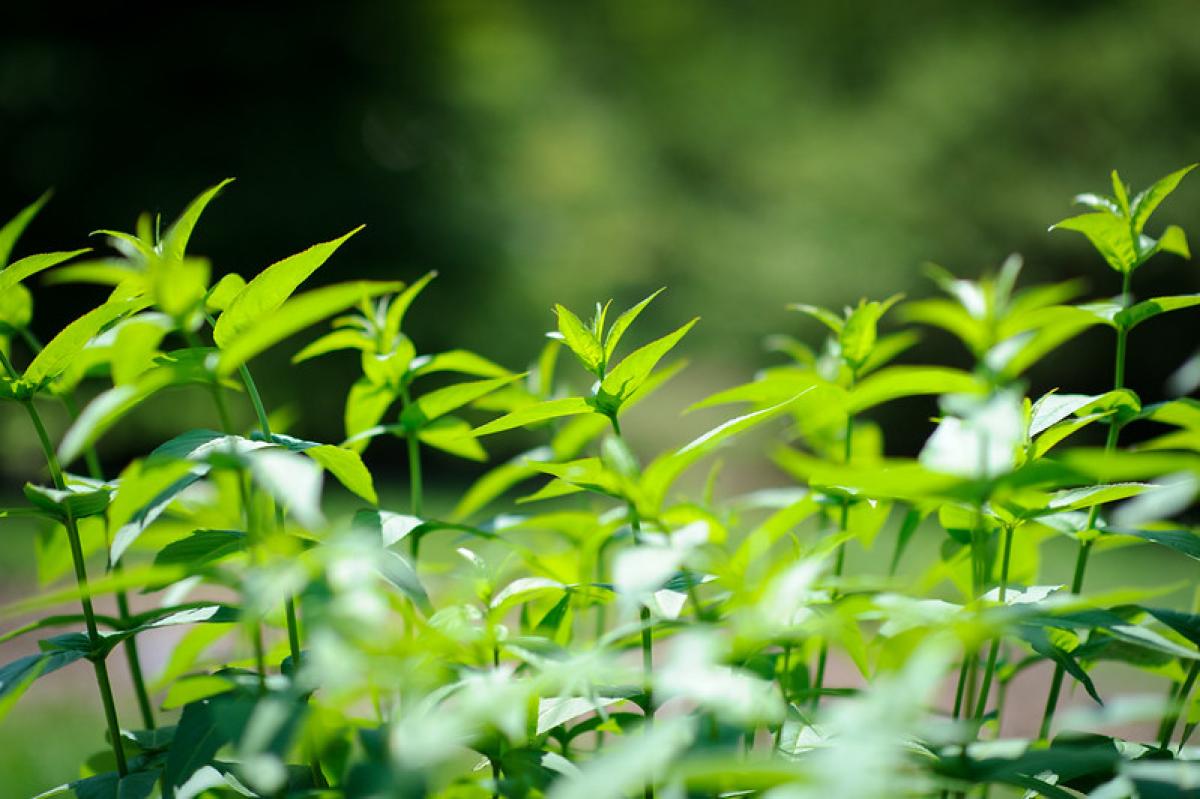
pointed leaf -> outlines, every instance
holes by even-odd
[[[312,324],[354,305],[363,299],[396,290],[400,284],[391,282],[358,281],[333,285],[312,290],[267,309],[253,311],[255,316],[236,322],[237,328],[227,327],[225,337],[219,343],[222,348],[216,367],[217,375],[227,376],[244,363],[275,344]],[[236,301],[218,321],[218,325],[239,307],[246,315],[257,301],[246,301],[239,305]],[[253,280],[239,298],[255,286]],[[268,284],[268,289],[275,288],[274,284]]]
[[[665,288],[661,288],[621,314],[613,323],[606,336],[604,343],[604,358],[606,363],[611,361],[617,347],[623,335],[641,313]]]
[[[26,228],[44,206],[51,196],[51,192],[47,191],[32,203],[24,208],[12,219],[0,228],[0,270],[8,264],[13,248]],[[0,294],[4,289],[0,285]]]
[[[335,240],[315,245],[302,252],[287,258],[268,267],[251,280],[233,300],[218,320],[213,332],[214,338],[219,347],[226,348],[243,332],[257,325],[263,317],[278,309],[308,277],[320,267],[346,240],[363,228],[359,227]]]
[[[601,390],[611,396],[624,400],[634,393],[650,375],[657,364],[699,320],[698,316],[674,331],[636,350],[608,372],[601,382]]]
[[[583,397],[569,397],[529,405],[498,418],[473,430],[470,434],[477,437],[535,424],[555,418],[594,412],[592,407]]]
[[[206,190],[193,200],[163,236],[160,247],[163,257],[172,260],[183,260],[187,247],[196,224],[209,203],[217,196],[223,188],[234,180],[228,178]]]
[[[1137,195],[1131,203],[1130,214],[1135,231],[1141,233],[1149,217],[1162,201],[1174,191],[1184,177],[1198,165],[1191,164],[1160,179]]]
[[[39,387],[68,368],[71,362],[103,328],[123,315],[136,311],[145,306],[145,301],[135,300],[105,303],[67,325],[38,353],[25,370],[23,379],[32,386]]]

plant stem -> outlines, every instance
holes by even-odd
[[[792,646],[789,642],[783,646],[781,675],[779,680],[782,695],[785,705],[784,719],[780,723],[776,731],[774,739],[774,750],[778,751],[781,745],[783,732],[791,707],[791,701],[788,688],[790,673],[790,659]]]
[[[302,646],[294,595],[288,595],[285,599],[285,616],[293,680],[301,665]],[[243,363],[239,368],[239,375],[253,406],[262,436],[268,442],[274,442],[267,412],[258,388],[247,366]],[[311,745],[307,745],[309,764],[315,785],[319,788],[326,787],[327,783],[320,765],[320,761]],[[282,532],[285,523],[284,509],[272,498],[276,529]],[[261,659],[261,626],[258,637],[259,655]]]
[[[1040,739],[1045,740],[1050,733],[1066,669],[1058,663],[1053,675],[1039,734]],[[1124,325],[1118,324],[1114,360],[1114,370],[1113,391],[1124,387],[1128,331]],[[1080,539],[1071,593],[1077,594],[1081,592],[1093,538]],[[1109,427],[1104,451],[1110,454],[1116,447],[1120,430],[1116,417],[1109,420]],[[1132,272],[1125,272],[1122,279],[1121,305],[1129,305]],[[1099,509],[1098,504],[1090,508],[1084,534],[1090,533],[1094,529]]]
[[[110,681],[105,660],[100,654],[103,644],[98,631],[89,588],[85,562],[78,528],[74,517],[67,513],[64,520],[70,546],[77,585],[81,594],[80,598],[88,638],[92,653],[89,657],[93,665],[118,774],[122,777],[129,773],[122,745],[121,731]],[[66,490],[65,480],[54,449],[40,416],[30,398],[23,403],[39,438],[55,488],[61,491]],[[4,365],[15,377],[15,372],[5,357]]]
[[[642,664],[643,668],[643,702],[644,724],[648,733],[654,724],[655,708],[652,683],[653,663],[653,623],[649,608],[644,605],[640,608]],[[640,517],[634,502],[627,502],[629,520],[635,544],[643,543]],[[619,439],[623,437],[617,416],[614,412],[609,417],[614,434]],[[653,778],[644,787],[644,799],[654,799],[655,791]]]
[[[405,436],[410,480],[410,515],[420,518],[423,512],[423,484],[420,455],[420,443],[416,435],[416,431],[407,431]],[[419,557],[420,545],[419,536],[413,535],[410,539],[410,551],[415,565]],[[402,409],[407,409],[412,402],[406,386],[401,388]]]
[[[153,712],[141,666],[136,636],[130,635],[122,643],[143,724],[146,729],[152,730],[156,727]],[[95,445],[89,444],[84,450],[85,463],[90,477],[100,482],[104,482],[103,471]],[[122,588],[115,591],[120,620],[124,625],[130,618],[128,598],[126,590]],[[17,330],[33,353],[40,353],[43,348],[41,341],[26,327],[22,327]],[[62,401],[72,419],[77,419],[79,414],[76,396],[73,390],[62,394]],[[121,567],[119,563],[113,563],[111,567],[113,571],[120,571]]]
[[[812,707],[814,711],[818,709],[822,695],[828,655],[828,642],[823,639],[818,657],[818,664],[813,687]],[[852,457],[854,415],[848,414],[844,435],[843,463],[850,464]],[[846,546],[845,542],[841,542],[838,546],[833,576],[840,579],[844,569]],[[848,529],[848,518],[850,501],[848,497],[842,502],[838,531],[840,535]],[[836,584],[831,592],[831,602],[839,597]],[[854,386],[854,377],[852,376],[850,386]]]
[[[1167,749],[1180,715],[1180,710],[1185,707],[1192,689],[1200,673],[1200,660],[1193,660],[1184,682],[1176,696],[1172,708],[1164,721],[1159,744],[1161,749]]]
[[[997,636],[992,642],[988,657],[976,712],[976,720],[981,722],[985,715],[988,697],[993,679],[1002,639],[1002,636]],[[1001,574],[998,592],[998,600],[1002,606],[1005,602],[1008,582],[1012,540],[1015,529],[1010,525],[1005,527],[1004,535]]]

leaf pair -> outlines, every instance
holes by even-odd
[[[1113,196],[1097,194],[1082,194],[1075,197],[1076,202],[1091,208],[1093,212],[1063,220],[1050,228],[1076,231],[1084,235],[1112,269],[1124,274],[1132,272],[1159,252],[1168,252],[1190,259],[1190,253],[1184,231],[1176,225],[1168,226],[1157,240],[1143,233],[1147,221],[1163,200],[1173,192],[1185,176],[1197,166],[1193,163],[1162,178],[1130,199],[1128,190],[1115,169],[1112,173]]]

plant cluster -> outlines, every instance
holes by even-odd
[[[0,607],[7,619],[77,602],[79,611],[39,616],[0,635],[2,642],[55,631],[30,654],[0,668],[0,717],[33,682],[80,660],[92,667],[107,743],[69,783],[42,795],[113,799],[224,797],[548,797],[562,799],[633,796],[891,797],[1013,793],[1057,798],[1194,796],[1200,764],[1187,744],[1200,720],[1200,615],[1155,604],[1162,590],[1089,590],[1086,571],[1093,553],[1147,543],[1200,560],[1200,537],[1177,517],[1193,506],[1200,474],[1200,403],[1184,398],[1146,404],[1123,381],[1138,326],[1157,315],[1200,304],[1200,294],[1133,300],[1134,272],[1160,251],[1188,257],[1186,235],[1174,225],[1152,238],[1146,223],[1190,166],[1133,195],[1114,172],[1111,196],[1080,195],[1088,211],[1053,227],[1082,233],[1121,281],[1119,296],[1080,304],[1078,282],[1018,288],[1019,257],[976,282],[931,267],[937,299],[864,301],[841,312],[795,304],[828,331],[815,348],[783,335],[770,341],[784,361],[695,405],[733,408],[728,422],[650,459],[623,432],[621,420],[681,368],[667,359],[697,320],[633,349],[630,332],[656,295],[620,313],[601,303],[588,320],[556,305],[557,325],[529,371],[517,373],[465,349],[423,355],[404,330],[405,315],[434,274],[411,283],[357,281],[297,290],[356,230],[273,264],[248,281],[233,273],[213,282],[210,263],[187,250],[198,218],[226,183],[203,192],[167,229],[143,215],[134,233],[101,231],[116,253],[101,257],[82,250],[8,258],[44,197],[0,230],[0,400],[27,418],[44,454],[49,483],[25,485],[26,505],[1,512],[40,520],[39,575],[49,583],[73,571],[74,583]],[[332,326],[292,360],[351,352],[362,367],[345,400],[345,440],[332,444],[293,436],[265,404],[249,368],[256,356],[324,320]],[[163,390],[203,391],[211,398],[213,427],[186,428],[116,473],[106,473],[96,450],[109,430]],[[1052,391],[1032,399],[1021,376],[1044,356],[1095,325],[1115,331],[1113,389],[1097,396]],[[541,443],[484,473],[443,516],[425,510],[421,463],[425,448],[485,462],[485,439],[524,427]],[[680,480],[750,428],[779,431],[765,455],[789,478],[783,486],[728,497],[715,464],[697,489]],[[938,395],[941,411],[918,458],[885,457],[884,433],[868,413],[889,400]],[[53,284],[84,282],[110,287],[106,300],[41,343],[32,330],[31,276]],[[1014,678],[1046,660],[1053,668],[1037,738],[1005,738],[1002,723]],[[410,482],[407,508],[382,509],[366,451],[378,437],[404,438]],[[1155,674],[1167,687],[1163,696],[1103,703],[1091,672],[1102,661]],[[895,362],[918,340],[917,325],[942,329],[961,341],[975,361],[973,370]],[[1040,582],[1044,544],[1071,538],[1078,556],[1070,586]],[[142,635],[169,627],[184,629],[161,674],[146,675],[137,648]],[[358,510],[342,518],[321,500],[326,475],[353,495]],[[1125,740],[1100,731],[1136,720],[1159,725],[1153,740]],[[73,421],[56,443],[42,418],[49,403],[63,403]],[[1090,695],[1095,709],[1056,715],[1065,687]],[[1089,426],[1107,431],[1104,447],[1078,446],[1071,438]],[[1149,431],[1135,448],[1121,447],[1121,431],[1135,424]],[[938,541],[928,562],[912,563],[915,540]],[[254,429],[238,428],[233,402],[253,408]],[[851,664],[860,680],[834,680],[833,662]],[[129,685],[108,673],[118,657],[128,665]],[[953,684],[953,706],[939,707],[936,689]],[[121,712],[115,695],[129,692],[137,712]],[[880,331],[886,314],[910,324]],[[569,368],[591,385],[574,393]]]

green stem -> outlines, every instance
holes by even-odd
[[[1184,682],[1178,693],[1164,725],[1159,744],[1161,749],[1166,749],[1169,745],[1179,718],[1181,709],[1185,708],[1192,689],[1200,673],[1200,660],[1194,660],[1191,665]]]
[[[77,584],[81,594],[80,598],[89,643],[93,653],[89,658],[93,665],[118,774],[122,777],[129,773],[122,745],[122,737],[113,694],[105,660],[99,653],[102,649],[103,643],[98,631],[89,588],[85,562],[78,528],[75,519],[68,513],[64,520],[69,542]],[[40,416],[31,400],[24,400],[24,405],[38,436],[56,489],[66,490],[65,480],[54,449]],[[4,357],[4,365],[15,377],[15,371]]]
[[[653,669],[653,623],[649,609],[643,605],[640,611],[642,663],[643,669],[643,704],[644,722],[647,732],[652,728],[656,711],[653,693],[652,679]],[[627,504],[630,525],[636,545],[642,543],[642,534],[640,518],[636,507],[632,501]],[[616,413],[609,416],[614,435],[618,438],[623,437]],[[654,781],[650,779],[644,787],[644,799],[654,799],[655,794]]]
[[[274,442],[267,411],[256,383],[246,365],[242,363],[239,367],[239,375],[251,401],[262,436],[268,442]],[[297,674],[301,664],[302,645],[294,596],[288,595],[285,599],[285,617],[293,675]],[[326,787],[327,783],[314,748],[307,744],[309,764],[315,785],[319,788]],[[284,510],[272,498],[276,527],[281,532],[284,528]],[[261,626],[258,641],[261,656]]]
[[[423,515],[423,484],[420,454],[420,443],[415,431],[407,431],[405,436],[410,482],[410,514],[419,518]],[[414,535],[410,537],[410,551],[415,565],[419,557],[420,541],[418,536]],[[402,406],[402,412],[408,408],[411,403],[411,399],[407,386],[402,386],[400,391]]]
[[[783,732],[791,707],[791,701],[788,687],[790,680],[790,667],[791,643],[783,645],[782,658],[782,668],[779,681],[782,695],[785,705],[784,719],[780,723],[776,731],[774,739],[774,750],[778,751],[781,745]]]
[[[976,712],[976,720],[981,722],[986,712],[987,701],[993,679],[1002,639],[1002,636],[997,636],[992,642],[988,657]],[[1013,526],[1006,526],[1004,535],[1001,574],[998,592],[999,603],[1003,606],[1006,599],[1011,552],[1011,547],[1014,531]]]
[[[156,727],[153,712],[141,666],[136,636],[129,636],[124,640],[122,647],[125,653],[138,706],[145,728],[152,730]],[[95,445],[89,444],[84,450],[85,463],[92,478],[98,481],[104,482],[103,471]],[[124,588],[116,590],[115,594],[121,622],[126,623],[130,617],[127,592]],[[40,353],[43,348],[42,342],[26,327],[22,327],[17,330],[33,353]],[[62,401],[72,419],[77,419],[79,414],[78,403],[73,390],[62,395]],[[120,571],[120,563],[115,563],[111,565],[114,571]]]
[[[822,640],[818,658],[818,664],[813,687],[812,708],[815,712],[819,707],[823,689],[828,657],[828,641]],[[844,435],[843,463],[850,464],[852,457],[854,415],[850,414],[847,419]],[[838,544],[834,573],[834,578],[841,578],[844,569],[846,546],[845,541]],[[847,497],[842,503],[838,530],[840,535],[847,530],[850,501]],[[831,602],[839,596],[836,584],[831,592]],[[849,387],[853,388],[855,379],[852,374]]]
[[[1055,667],[1039,734],[1040,739],[1045,740],[1050,733],[1065,674],[1065,667],[1060,664]],[[1128,329],[1123,325],[1118,325],[1114,363],[1114,391],[1124,387],[1127,348]],[[1088,558],[1093,540],[1089,538],[1080,541],[1072,587],[1072,593],[1078,594],[1082,589]],[[1117,446],[1120,427],[1115,417],[1109,420],[1109,428],[1106,440],[1105,453],[1112,452]],[[1127,305],[1130,298],[1132,272],[1123,273],[1121,299],[1122,305]],[[1092,531],[1096,522],[1099,506],[1094,504],[1089,511],[1085,533]]]

